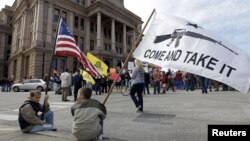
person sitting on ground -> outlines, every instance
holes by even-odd
[[[93,99],[90,99],[92,95],[92,90],[89,88],[84,87],[86,88],[80,88],[78,92],[77,102],[71,107],[71,111],[73,118],[72,133],[76,138],[78,140],[93,140],[98,138],[102,140],[103,134],[103,120],[105,119],[106,115],[106,109],[104,105],[98,101]]]
[[[52,111],[50,111],[48,100],[49,96],[45,94],[45,98],[44,102],[45,106],[44,108],[43,105],[39,103],[41,96],[41,92],[37,90],[33,91],[31,91],[30,94],[29,100],[24,101],[24,103],[19,109],[19,113],[18,120],[21,130],[23,133],[43,131],[55,131],[58,129],[54,128],[54,115]],[[43,112],[44,113],[43,117],[41,114],[39,117],[39,112]],[[42,116],[44,119],[46,120],[42,120]]]

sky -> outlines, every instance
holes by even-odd
[[[248,0],[124,0],[125,7],[132,12],[141,17],[145,24],[150,14],[153,10],[155,8],[158,13],[176,16],[182,18],[192,21],[221,37],[245,51],[250,56],[250,1]],[[13,0],[0,0],[0,8],[3,8],[5,4],[10,5],[15,1]]]
[[[240,48],[244,51],[250,56],[250,0],[125,0],[125,7],[136,14],[140,16],[144,22],[146,22],[152,11],[155,8],[157,12],[162,14],[175,16],[192,21],[203,27],[207,30],[225,39]]]

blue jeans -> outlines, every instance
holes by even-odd
[[[153,88],[154,86],[154,94],[156,94],[156,90],[159,95],[160,91],[160,81],[155,81],[154,84]]]
[[[49,111],[45,113],[44,116],[44,117],[46,124],[41,125],[37,125],[33,126],[31,130],[29,131],[32,132],[47,131],[51,131],[53,129],[54,125],[54,113],[51,111]]]
[[[144,83],[140,83],[132,85],[130,92],[130,95],[136,107],[137,107],[141,106],[142,107],[138,110],[143,111],[143,99],[142,94],[144,87]],[[137,93],[137,97],[136,98],[135,93]]]

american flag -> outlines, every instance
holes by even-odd
[[[76,57],[81,63],[87,72],[91,75],[95,77],[99,77],[101,76],[96,69],[90,62],[84,54],[79,48],[76,44],[73,34],[69,31],[68,27],[64,21],[62,20],[64,19],[60,19],[59,27],[58,32],[56,43],[55,51],[55,55],[63,56],[67,56]]]

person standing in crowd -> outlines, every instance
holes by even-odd
[[[113,82],[111,73],[108,73],[107,79],[108,79],[107,83],[108,91],[109,92],[111,88],[111,86]]]
[[[207,83],[207,78],[202,76],[200,76],[201,89],[203,94],[206,93],[207,93],[207,85],[208,81]]]
[[[212,91],[212,80],[208,78],[207,79],[207,86],[209,89],[211,93]]]
[[[155,68],[152,75],[153,75],[153,83],[154,81],[153,85],[154,89],[154,94],[156,94],[156,90],[159,95],[160,93],[160,86],[161,74],[158,68]]]
[[[60,77],[61,81],[62,93],[62,101],[69,101],[67,98],[68,95],[70,95],[72,80],[71,74],[69,72],[67,68],[66,71],[62,73]]]
[[[182,73],[179,69],[176,73],[175,78],[176,89],[182,89],[183,85],[183,82]]]
[[[168,86],[166,90],[168,91],[170,87],[173,91],[174,92],[175,92],[174,85],[174,80],[172,71],[169,69],[166,75],[168,80]]]
[[[98,92],[100,96],[102,94],[101,91],[101,77],[97,76],[99,77],[95,77],[95,79],[94,77],[95,83],[92,87],[94,91],[95,90],[96,95],[98,95]]]
[[[224,83],[222,83],[222,91],[228,91],[228,85]]]
[[[143,99],[142,94],[144,87],[144,82],[145,84],[144,77],[144,71],[143,66],[140,60],[135,59],[135,67],[132,72],[131,76],[132,82],[131,90],[130,91],[130,95],[136,107],[136,111],[139,112],[143,112]],[[135,95],[137,92],[137,98]]]
[[[150,94],[149,90],[150,78],[150,74],[147,72],[146,71],[144,75],[145,85],[144,94],[144,96],[146,92],[145,91],[147,91],[147,94]]]
[[[163,71],[162,70],[161,81],[161,85],[163,90],[162,93],[165,94],[166,92],[167,84],[168,80],[167,82],[167,76],[165,72]]]
[[[130,79],[131,79],[128,71],[126,72],[125,72],[124,76],[125,82],[125,86],[129,87],[129,83]]]
[[[13,80],[10,78],[5,80],[7,81],[6,82],[7,86],[6,91],[9,92],[11,91],[11,88],[13,84]]]
[[[73,77],[72,82],[73,80],[74,92],[74,101],[76,101],[77,97],[78,90],[82,87],[83,79],[82,75],[80,74],[80,70],[77,70],[75,75]]]
[[[104,75],[101,79],[101,92],[104,93],[108,93],[107,88],[107,77],[105,76]]]
[[[52,77],[51,78],[51,79],[53,83],[53,89],[55,93],[55,94],[59,94],[60,92],[61,82],[60,77],[56,74],[58,73],[54,73]]]
[[[107,112],[106,114],[106,109],[104,105],[98,101],[93,99],[91,99],[92,94],[92,90],[89,88],[80,88],[78,92],[77,102],[71,107],[71,113],[73,117],[72,133],[75,138],[80,141],[84,140],[85,141],[96,140],[98,137],[100,141],[103,137],[103,120],[105,119]]]
[[[50,111],[49,105],[48,101],[49,95],[45,95],[44,105],[43,105],[39,103],[41,96],[41,92],[37,90],[30,92],[30,95],[29,100],[26,100],[23,105],[19,108],[19,112],[18,121],[22,132],[25,133],[43,131],[55,131],[58,129],[54,128],[54,115],[52,111]],[[38,112],[43,112],[45,121],[40,118],[42,117],[38,115]]]
[[[215,80],[213,80],[213,82],[215,90],[213,91],[219,91],[219,82]]]

